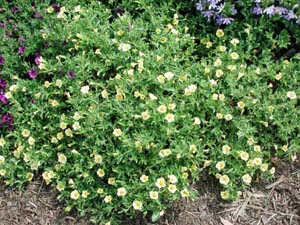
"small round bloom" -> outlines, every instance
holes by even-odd
[[[219,171],[225,168],[225,162],[223,161],[219,161],[216,165],[216,167]]]
[[[275,75],[275,79],[278,80],[280,80],[282,77],[282,73],[279,73]]]
[[[77,190],[73,190],[75,191],[72,191],[70,195],[71,199],[77,200],[78,198],[79,200],[80,195],[78,191]]]
[[[164,76],[167,80],[171,80],[174,76],[174,73],[170,72],[166,72],[164,75]]]
[[[81,117],[79,113],[77,112],[75,112],[73,117],[75,121],[76,120],[79,120]]]
[[[5,176],[6,172],[6,170],[4,169],[0,169],[0,176]]]
[[[230,42],[232,45],[237,46],[235,45],[239,44],[239,40],[237,38],[233,38]]]
[[[110,203],[112,200],[112,196],[111,195],[107,195],[106,197],[105,195],[104,202],[106,203]]]
[[[0,147],[3,147],[6,143],[6,141],[2,138],[0,138]]]
[[[218,29],[216,32],[216,36],[219,37],[219,38],[224,36],[224,31],[222,29]]]
[[[217,113],[216,115],[217,119],[223,119],[223,114],[221,113]]]
[[[226,114],[224,117],[225,120],[228,121],[232,120],[232,118],[233,118],[231,114]]]
[[[222,191],[220,194],[222,199],[226,199],[225,200],[229,198],[229,192],[227,191]]]
[[[227,145],[223,145],[225,146],[222,146],[222,150],[223,154],[229,155],[228,154],[230,153],[231,147]]]
[[[117,196],[122,197],[126,195],[127,193],[126,189],[123,187],[119,188],[118,188],[117,192]]]
[[[161,113],[165,113],[167,111],[167,107],[164,105],[160,105],[157,109],[157,111]]]
[[[115,184],[115,178],[111,177],[109,178],[108,179],[108,184],[113,185]]]
[[[218,100],[219,96],[218,94],[214,93],[211,98],[213,99],[211,100],[216,100],[214,101]]]
[[[217,69],[215,73],[216,77],[218,77],[218,78],[222,76],[224,74],[222,70],[218,69]]]
[[[94,156],[94,160],[96,164],[98,164],[102,163],[102,156],[97,154]]]
[[[56,79],[55,86],[56,86],[60,88],[62,87],[62,82],[59,78],[57,81]]]
[[[261,165],[260,168],[263,172],[267,171],[268,169],[268,164],[265,163]]]
[[[182,190],[181,191],[180,193],[182,197],[188,197],[189,196],[189,192],[186,188]]]
[[[97,171],[97,175],[102,178],[103,177],[105,176],[105,173],[103,169],[98,169]]]
[[[189,149],[192,153],[196,153],[197,149],[196,145],[190,145]]]
[[[30,136],[28,139],[28,142],[30,145],[34,145],[35,141],[35,139]]]
[[[82,194],[82,198],[87,198],[90,193],[87,191],[83,191]]]
[[[193,125],[200,125],[201,123],[200,119],[197,117],[195,117],[194,120]]]
[[[176,185],[172,184],[171,183],[168,187],[169,192],[174,193],[178,190],[177,189]]]
[[[143,206],[142,202],[137,200],[135,200],[132,205],[135,210],[141,210]]]
[[[218,57],[214,63],[214,66],[218,67],[216,66],[221,66],[222,64],[222,60],[219,58]]]
[[[219,178],[219,182],[224,185],[228,185],[228,184],[230,180],[228,176],[226,175],[221,175]]]
[[[58,162],[62,164],[65,164],[67,162],[67,158],[64,154],[60,153],[58,153]]]
[[[241,101],[237,103],[238,108],[243,109],[245,107],[245,103]]]
[[[65,129],[67,128],[67,123],[63,122],[60,123],[60,128],[64,130]]]
[[[143,183],[147,182],[149,178],[147,177],[149,176],[143,175],[140,177],[140,179]]]
[[[97,191],[98,194],[103,194],[104,192],[105,191],[101,188],[98,188]]]
[[[145,111],[144,113],[143,111],[141,115],[143,120],[148,120],[150,117],[150,115],[148,111]]]
[[[245,161],[247,161],[249,158],[249,154],[247,152],[243,151],[242,150],[239,154],[240,158]]]
[[[75,122],[72,126],[73,129],[75,130],[79,130],[81,127],[79,123],[80,122]]]
[[[247,184],[248,185],[251,183],[252,179],[252,177],[248,174],[246,174],[242,176],[242,178],[243,182]]]
[[[150,191],[149,195],[151,199],[156,200],[158,199],[158,192],[156,191]]]
[[[231,58],[235,60],[239,58],[239,57],[238,53],[234,52],[233,52],[230,54]]]
[[[168,113],[165,118],[166,119],[168,123],[174,122],[175,120],[175,115],[170,113]]]
[[[288,145],[284,145],[280,148],[285,152],[288,150]]]
[[[126,43],[120,43],[120,44],[118,49],[125,52],[130,50],[131,49],[131,45]]]
[[[22,136],[25,137],[29,137],[30,133],[30,131],[26,129],[23,129],[22,132]]]
[[[162,188],[166,187],[166,182],[164,178],[158,178],[155,184],[158,188]]]
[[[61,192],[62,191],[66,188],[65,187],[64,183],[60,182],[58,182],[56,186],[56,189]]]
[[[292,100],[297,98],[297,96],[295,92],[293,91],[288,91],[287,93],[287,97]]]
[[[169,175],[168,178],[169,178],[169,182],[173,184],[177,183],[178,181],[177,177],[174,175]]]
[[[86,85],[82,87],[81,86],[81,91],[83,94],[87,94],[89,91],[89,87],[90,86]]]
[[[262,159],[260,158],[254,158],[253,161],[254,165],[259,166],[262,164]]]
[[[261,152],[261,146],[259,145],[254,145],[254,151],[257,152]]]
[[[114,129],[113,134],[114,136],[118,137],[122,135],[122,133],[121,129]]]
[[[168,105],[168,109],[170,110],[174,110],[176,108],[176,104],[174,103],[172,103]]]
[[[104,98],[104,99],[108,97],[108,92],[105,90],[104,89],[101,93],[102,98]]]
[[[225,47],[227,46],[219,46],[219,49],[221,52],[225,52],[227,48]]]
[[[0,156],[0,164],[1,164],[5,161],[5,157],[4,156]]]
[[[159,82],[160,83],[164,83],[165,81],[165,77],[161,75],[160,74],[157,78],[157,79]]]

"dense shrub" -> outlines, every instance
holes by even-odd
[[[220,196],[225,199],[234,199],[260,175],[269,178],[276,172],[270,163],[272,157],[283,156],[295,159],[299,148],[299,77],[299,54],[290,59],[279,59],[275,62],[270,49],[262,49],[259,58],[254,51],[260,51],[256,28],[250,25],[236,33],[233,26],[223,30],[210,27],[213,33],[201,33],[196,37],[189,35],[188,21],[168,7],[163,7],[165,14],[154,10],[155,4],[144,7],[140,14],[131,15],[126,8],[127,0],[122,3],[124,8],[107,8],[111,3],[83,3],[79,5],[74,1],[52,5],[45,3],[30,8],[31,3],[26,1],[10,14],[11,5],[6,5],[1,20],[5,25],[1,30],[0,46],[6,46],[0,53],[2,57],[0,90],[1,112],[15,117],[1,127],[0,140],[0,174],[8,185],[21,185],[32,180],[35,175],[41,174],[45,182],[60,191],[59,198],[66,206],[66,210],[77,209],[81,215],[88,214],[95,223],[108,224],[117,224],[122,215],[150,214],[155,221],[173,201],[182,197],[194,197],[196,193],[188,187],[191,180],[199,178],[199,174],[208,173],[216,177],[223,189]],[[13,23],[24,18],[22,28],[13,31]],[[15,126],[7,130],[13,121]]]

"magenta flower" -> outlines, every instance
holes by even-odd
[[[35,60],[34,60],[36,65],[40,65],[40,55],[38,54],[36,54]]]
[[[26,49],[26,46],[22,45],[18,48],[18,53],[21,55],[23,55]]]
[[[61,11],[60,10],[60,6],[57,4],[52,4],[52,8],[57,12]]]
[[[5,105],[9,104],[8,103],[8,99],[3,95],[0,95],[0,102],[1,102]]]
[[[75,75],[73,71],[69,70],[71,71],[68,71],[68,76],[72,79],[73,79]]]
[[[29,70],[28,74],[31,79],[33,79],[37,77],[37,73],[36,69],[33,69],[33,68]]]
[[[1,55],[0,56],[0,65],[3,65],[5,61],[4,57]]]

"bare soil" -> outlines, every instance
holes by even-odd
[[[292,164],[280,161],[276,161],[276,177],[271,181],[258,181],[251,189],[244,192],[242,197],[238,200],[233,202],[226,202],[220,199],[219,194],[220,188],[216,181],[210,177],[201,177],[200,182],[193,184],[193,187],[199,191],[199,198],[194,201],[185,199],[174,203],[170,210],[168,210],[163,218],[158,223],[152,223],[146,218],[141,217],[134,220],[124,219],[122,225],[225,225],[300,225],[300,164],[298,160]],[[0,185],[0,225],[90,225],[86,218],[79,218],[73,213],[65,214],[61,205],[56,198],[57,192],[47,187],[40,181],[34,181],[22,190],[18,190],[14,188],[10,188]]]

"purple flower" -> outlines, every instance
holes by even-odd
[[[203,11],[202,14],[204,17],[208,18],[208,20],[212,17],[214,16],[214,11]]]
[[[22,36],[20,36],[19,39],[20,42],[25,42],[25,38]]]
[[[18,53],[21,55],[23,55],[25,51],[26,47],[27,46],[21,45],[18,49]]]
[[[31,79],[33,79],[37,77],[37,73],[36,69],[33,69],[33,68],[29,70],[28,74]]]
[[[1,55],[0,56],[0,65],[3,65],[5,61],[4,57]]]
[[[6,29],[6,24],[4,23],[0,23],[0,27],[4,29],[5,27]]]
[[[0,103],[1,101],[4,105],[8,104],[8,100],[4,95],[0,95]]]
[[[61,11],[60,10],[60,6],[59,5],[55,3],[56,4],[52,4],[52,8],[57,12]]]
[[[14,24],[13,27],[14,30],[17,30],[17,24]]]
[[[13,114],[7,113],[3,115],[1,119],[1,122],[4,123],[13,123],[14,119],[12,115]]]
[[[40,55],[38,54],[36,54],[35,60],[34,60],[36,65],[40,65]]]
[[[275,13],[278,13],[280,15],[284,15],[288,13],[290,11],[286,8],[282,7],[275,7]]]
[[[69,71],[68,72],[68,76],[72,79],[73,79],[75,75],[73,71],[71,70]]]
[[[11,7],[11,12],[13,13],[17,13],[19,10],[20,9],[16,6],[15,5],[12,9]]]
[[[263,12],[262,8],[258,6],[257,6],[252,9],[252,13],[255,15],[261,15]]]
[[[0,92],[5,90],[6,86],[6,81],[4,79],[0,79]]]
[[[36,18],[40,20],[44,19],[43,18],[43,17],[40,13],[36,12],[38,13],[35,13],[35,18]]]
[[[266,8],[265,8],[263,12],[265,13],[270,17],[274,16],[275,14],[275,6],[273,5],[271,6],[270,6]]]

